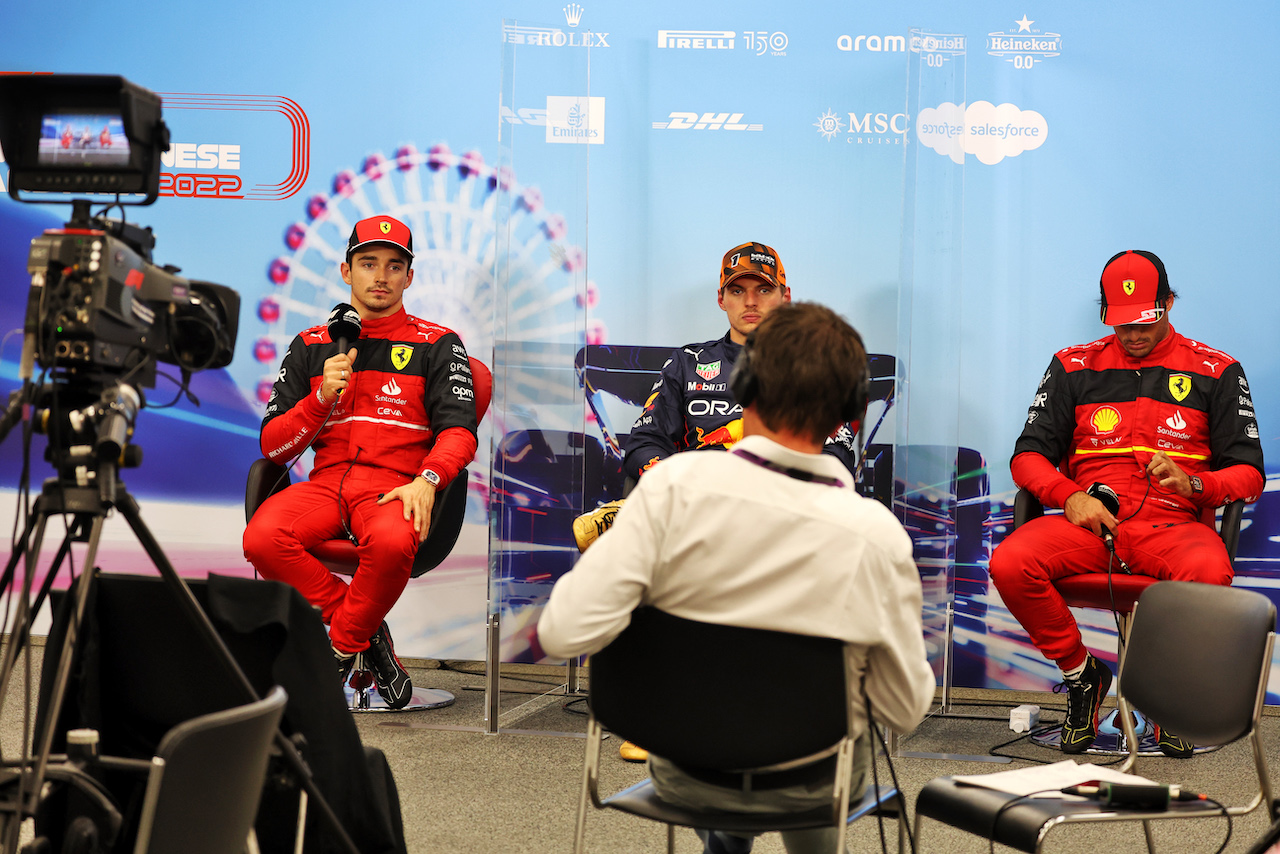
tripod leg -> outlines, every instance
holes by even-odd
[[[45,531],[45,516],[37,514],[32,514],[17,548],[12,553],[6,567],[0,587],[0,593],[11,588],[17,563],[25,556],[27,563],[27,570],[22,593],[18,598],[17,609],[15,613],[13,630],[0,667],[0,696],[7,696],[9,681],[19,653],[25,645],[28,634],[27,627],[30,621],[29,602],[29,592]],[[59,556],[63,555],[70,544],[64,540],[64,549],[60,549]],[[54,562],[50,572],[55,572],[60,560]]]
[[[41,785],[66,692],[74,656],[79,642],[78,633],[83,624],[95,572],[96,556],[105,516],[99,514],[93,516],[83,570],[76,586],[74,613],[68,624],[63,647],[58,661],[54,684],[43,720],[44,727],[39,736],[36,757],[35,781]]]
[[[243,686],[247,701],[259,700],[256,692],[190,589],[179,575],[143,521],[137,504],[124,488],[123,484],[119,484],[116,491],[116,506],[125,518],[188,618],[203,636],[230,675]],[[278,729],[273,740],[295,776],[328,823],[343,847],[353,854],[359,854],[359,850],[317,785],[293,743]]]

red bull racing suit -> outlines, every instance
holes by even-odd
[[[364,320],[349,384],[332,409],[319,398],[324,361],[338,352],[323,324],[296,336],[283,360],[260,432],[263,455],[282,464],[298,455],[314,434],[315,464],[307,482],[294,485],[265,501],[251,519],[243,537],[246,557],[265,577],[290,583],[321,611],[335,648],[345,653],[362,651],[406,586],[419,540],[399,501],[378,505],[378,497],[425,474],[439,475],[440,490],[473,459],[476,448],[476,414],[471,369],[465,348],[452,330],[408,315],[403,308],[393,316]],[[349,535],[358,543],[359,568],[349,585],[332,575],[307,549],[327,540]]]
[[[1013,479],[1049,507],[1062,507],[1069,496],[1097,482],[1109,486],[1119,496],[1118,528],[1114,532],[1117,555],[1136,573],[1159,578],[1229,584],[1234,574],[1221,540],[1213,528],[1214,508],[1236,499],[1256,501],[1265,483],[1262,449],[1248,382],[1241,365],[1228,354],[1182,336],[1170,327],[1168,335],[1143,358],[1130,357],[1114,335],[1057,352],[1041,381],[1011,461]],[[1078,627],[1051,581],[1071,574],[1104,571],[1109,557],[1102,539],[1058,514],[1029,521],[1007,537],[991,557],[989,572],[1005,603],[1043,654],[1067,671],[1084,660],[1085,650]],[[1146,474],[1146,465],[1161,450],[1192,478],[1193,495],[1185,498]]]
[[[726,450],[742,438],[742,410],[729,387],[729,379],[742,347],[726,334],[723,338],[711,341],[688,345],[674,352],[663,368],[631,432],[624,442],[624,474],[636,478],[658,462],[680,451],[708,449]],[[852,473],[856,466],[856,426],[842,425],[823,450],[839,458]]]

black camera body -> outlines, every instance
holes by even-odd
[[[154,237],[149,229],[90,215],[88,200],[61,198],[69,193],[109,194],[115,206],[152,204],[158,196],[160,155],[169,148],[169,132],[161,117],[160,97],[116,75],[24,75],[0,75],[0,141],[9,169],[9,194],[19,202],[72,203],[74,213],[64,228],[50,230],[32,240],[27,268],[32,280],[24,323],[25,341],[21,375],[29,380],[35,363],[56,373],[55,380],[107,385],[116,380],[154,387],[157,360],[177,365],[186,373],[226,366],[232,359],[239,319],[240,295],[226,286],[183,278],[176,267],[152,264]]]
[[[150,356],[192,372],[229,365],[232,359],[239,317],[239,295],[230,287],[178,277],[176,269],[157,267],[145,255],[152,239],[149,231],[101,220],[50,230],[32,240],[27,266],[33,282],[29,292],[25,326],[33,341],[35,359],[43,368],[64,368],[83,374],[129,375],[139,385],[154,386],[155,364]],[[113,231],[130,230],[141,233],[118,237]]]

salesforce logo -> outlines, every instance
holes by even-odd
[[[916,133],[920,142],[957,163],[963,163],[966,154],[973,154],[982,164],[995,165],[1007,157],[1015,157],[1026,151],[1040,147],[1047,140],[1048,130],[1044,116],[1033,110],[1023,110],[1010,102],[997,106],[987,101],[978,101],[966,106],[945,102],[936,108],[924,108],[916,121]]]

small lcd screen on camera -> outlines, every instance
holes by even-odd
[[[38,148],[37,165],[47,167],[70,168],[112,167],[127,168],[130,161],[130,147],[120,113],[57,112],[44,114]]]

